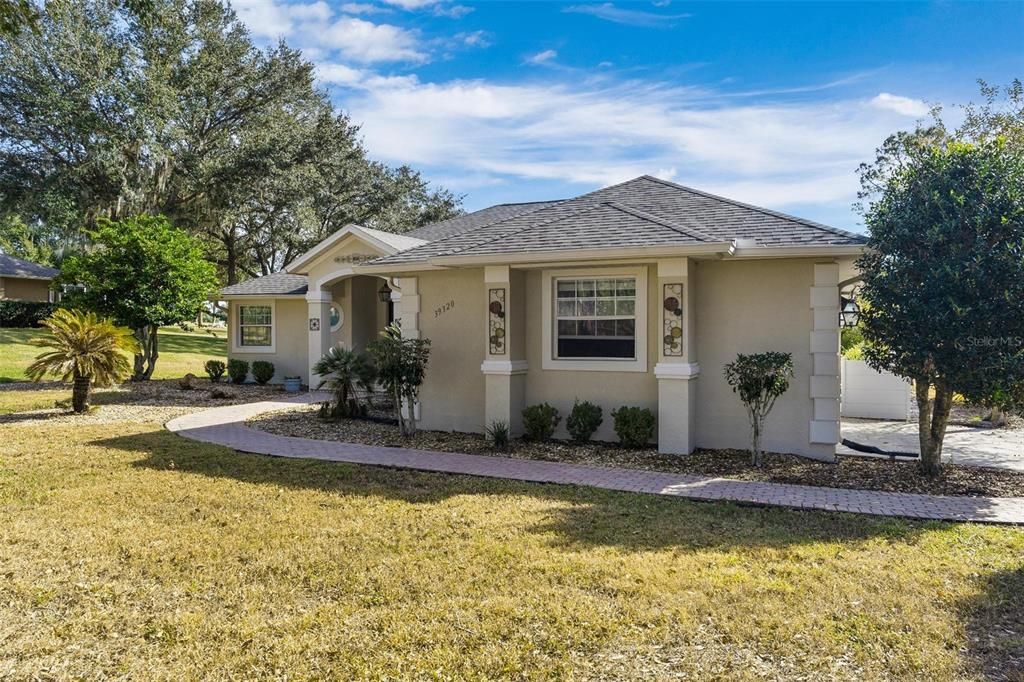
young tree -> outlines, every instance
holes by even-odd
[[[95,314],[66,309],[59,309],[42,323],[51,333],[48,337],[33,339],[34,345],[53,349],[40,355],[26,370],[26,374],[32,381],[40,381],[45,375],[57,375],[65,382],[73,381],[72,406],[76,413],[85,412],[88,408],[92,384],[104,386],[123,381],[131,371],[125,353],[135,353],[139,350],[137,342],[128,328],[116,326],[110,319],[100,318]]]
[[[416,431],[415,405],[417,401],[420,387],[424,380],[430,352],[430,340],[407,338],[402,336],[401,328],[397,323],[393,323],[369,344],[368,350],[377,365],[378,379],[392,397],[401,433],[406,436],[413,435]]]
[[[902,164],[872,167],[878,190],[864,215],[870,234],[867,253],[857,262],[864,279],[862,294],[872,304],[862,312],[865,360],[873,367],[913,380],[919,409],[919,434],[922,471],[932,476],[940,471],[942,445],[954,392],[974,402],[991,404],[1002,395],[1016,395],[1024,374],[1024,150],[1000,137],[971,144],[942,138],[930,144],[904,145]]]
[[[752,355],[738,354],[736,360],[726,364],[724,369],[726,381],[739,396],[747,410],[752,430],[752,464],[759,467],[763,465],[763,453],[761,445],[765,422],[778,397],[785,393],[794,374],[792,354],[779,352],[766,352]]]
[[[114,317],[118,322],[131,328],[140,344],[134,360],[133,380],[148,380],[152,375],[159,355],[157,337],[158,327],[194,318],[217,285],[216,268],[204,258],[201,245],[184,231],[175,228],[162,216],[141,215],[117,222],[101,219],[90,235],[96,247],[88,252],[67,258],[63,265],[61,281],[85,286],[83,291],[69,296],[71,303]]]
[[[313,372],[323,378],[317,388],[327,386],[334,394],[334,403],[331,407],[331,415],[335,417],[348,418],[365,414],[364,404],[359,401],[359,391],[370,392],[376,379],[376,369],[364,354],[347,349],[339,344],[330,349],[314,366]]]

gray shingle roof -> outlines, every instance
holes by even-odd
[[[259,296],[304,295],[308,288],[308,281],[306,276],[280,272],[253,279],[221,289],[221,295],[228,296]]]
[[[408,232],[406,236],[432,241],[480,228],[509,218],[539,210],[558,203],[558,201],[543,201],[535,202],[500,204],[435,223],[429,224]]]
[[[59,270],[28,261],[20,259],[4,254],[0,254],[0,276],[20,278],[51,279],[55,277],[59,274]]]
[[[423,262],[437,256],[501,254],[535,250],[554,251],[586,248],[682,245],[706,242],[727,242],[738,239],[755,240],[760,245],[770,247],[802,246],[859,245],[866,241],[863,236],[810,221],[713,195],[649,176],[641,177],[564,201],[547,203],[542,208],[486,223],[397,254],[372,261],[373,265],[401,264]]]

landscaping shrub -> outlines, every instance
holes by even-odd
[[[500,420],[493,421],[485,430],[487,438],[491,440],[495,448],[499,450],[507,450],[510,438],[510,430],[508,422]]]
[[[335,396],[324,412],[324,416],[338,418],[364,417],[368,412],[369,405],[368,396],[372,393],[377,376],[376,368],[367,355],[347,349],[341,344],[337,344],[328,350],[313,367],[314,374],[324,377],[316,388],[328,387]],[[368,397],[365,401],[360,393]]]
[[[204,368],[212,383],[218,383],[226,371],[226,366],[224,362],[216,359],[211,359],[205,363]]]
[[[15,328],[27,328],[41,326],[42,321],[50,317],[57,308],[57,304],[46,302],[41,302],[10,300],[0,300],[0,327]]]
[[[529,440],[541,441],[551,438],[561,419],[557,409],[545,402],[540,404],[529,406],[522,411],[525,435]]]
[[[726,364],[724,370],[726,380],[734,392],[738,394],[746,409],[752,430],[752,465],[763,466],[763,452],[761,448],[761,441],[766,420],[778,397],[785,393],[794,374],[792,354],[771,351],[757,354],[738,354],[736,360]]]
[[[636,448],[642,447],[649,443],[654,437],[656,420],[654,413],[649,409],[645,408],[623,406],[612,412],[612,416],[614,420],[614,429],[622,444],[627,447]]]
[[[273,378],[275,371],[275,367],[273,363],[268,361],[259,360],[252,363],[252,373],[255,380],[258,384],[263,385],[267,383]]]
[[[574,441],[582,443],[589,441],[593,434],[603,422],[603,412],[601,407],[588,401],[579,402],[577,399],[566,421],[567,430]]]
[[[249,363],[239,359],[231,358],[227,364],[227,372],[233,383],[238,384],[244,383],[247,377],[249,369]]]

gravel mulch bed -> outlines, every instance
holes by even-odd
[[[170,380],[152,380],[144,382],[129,382],[115,387],[94,389],[91,400],[92,410],[85,414],[76,414],[70,410],[71,387],[58,382],[5,384],[3,390],[44,390],[63,389],[67,391],[66,399],[57,400],[52,408],[0,415],[0,424],[8,424],[44,421],[48,424],[56,423],[95,424],[128,422],[164,423],[173,418],[201,409],[223,405],[246,403],[267,399],[284,394],[283,388],[278,386],[250,384],[236,385],[226,383],[214,384],[207,379],[196,379],[192,389],[181,389],[178,379]],[[216,392],[225,397],[214,397]]]
[[[946,495],[1005,497],[1024,496],[1024,474],[1003,470],[947,464],[937,479],[920,476],[915,462],[842,456],[836,464],[815,461],[793,455],[768,453],[762,470],[750,466],[748,452],[735,450],[699,450],[688,456],[663,455],[652,449],[631,450],[607,443],[578,444],[562,441],[538,443],[514,439],[508,451],[496,451],[482,435],[453,432],[421,431],[411,438],[401,437],[395,424],[366,420],[325,420],[318,417],[317,405],[263,414],[249,421],[251,427],[274,434],[372,445],[519,458],[719,477],[735,479],[839,488]]]

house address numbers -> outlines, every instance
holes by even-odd
[[[434,317],[437,318],[441,316],[454,308],[455,302],[453,298],[434,309]]]

